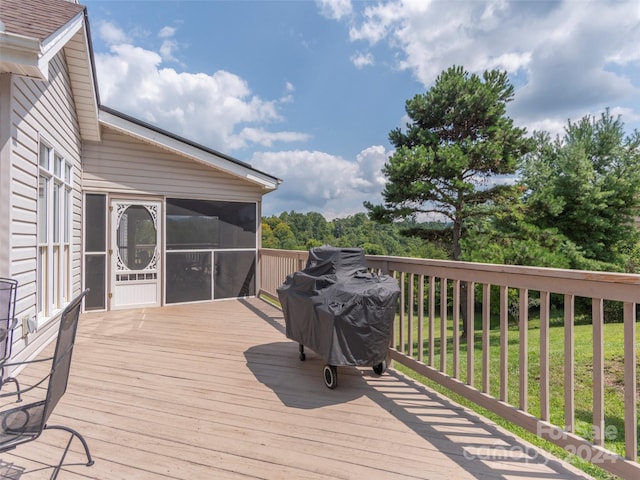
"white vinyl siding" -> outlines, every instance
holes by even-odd
[[[83,146],[83,183],[85,192],[158,195],[169,197],[249,202],[261,203],[262,192],[260,187],[243,179],[201,164],[107,128],[103,126],[102,143],[85,142]]]
[[[50,63],[49,82],[19,77],[11,77],[11,133],[14,138],[11,155],[11,246],[9,275],[19,280],[17,318],[30,317],[36,314],[39,283],[38,256],[38,235],[39,155],[41,142],[46,144],[68,163],[73,173],[69,195],[70,209],[70,280],[68,296],[78,293],[81,285],[81,187],[80,183],[81,161],[81,146],[78,122],[63,53],[59,53]],[[59,200],[64,203],[64,194]]]

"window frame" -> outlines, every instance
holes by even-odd
[[[37,316],[39,325],[63,310],[71,299],[72,285],[72,256],[73,252],[72,235],[72,216],[74,167],[52,144],[41,139],[38,152],[38,174],[37,219],[37,284],[36,288],[37,302]]]

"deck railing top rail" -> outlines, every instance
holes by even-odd
[[[640,275],[610,272],[574,270],[553,268],[452,261],[370,255],[366,257],[369,267],[385,270],[410,273],[464,281],[476,281],[487,284],[508,286],[512,288],[525,288],[592,298],[598,298],[626,302],[636,302],[640,300]]]

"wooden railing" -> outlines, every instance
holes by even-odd
[[[369,270],[394,276],[399,282],[401,292],[390,353],[392,359],[482,407],[614,474],[626,478],[640,478],[638,459],[637,372],[636,362],[637,348],[636,326],[640,296],[640,275],[445,261],[383,256],[366,256]],[[259,256],[260,293],[278,299],[276,290],[288,274],[304,268],[308,252],[261,249]],[[605,337],[605,316],[616,314],[623,323],[624,335],[618,341],[624,357],[612,389],[610,371],[620,365],[620,359],[609,359],[606,353],[614,348]],[[576,328],[584,329],[589,324],[591,379],[576,378]],[[605,408],[605,393],[608,402],[616,395],[625,412],[613,418]],[[576,388],[591,387],[590,405],[576,405]],[[605,440],[622,440],[624,451],[614,452],[605,445]],[[560,345],[550,341],[551,328],[562,328]]]

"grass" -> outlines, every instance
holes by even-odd
[[[625,455],[623,384],[623,346],[624,332],[622,324],[604,324],[605,354],[605,448],[621,455]],[[576,324],[574,330],[575,432],[590,441],[593,437],[592,378],[593,352],[592,326],[588,324]],[[513,433],[583,470],[596,478],[612,479],[617,477],[590,463],[570,454],[563,449],[483,409],[435,383],[399,365],[398,369],[465,406],[489,418]],[[550,318],[549,345],[550,422],[559,426],[565,426],[564,409],[564,329],[560,312]],[[530,318],[528,325],[528,412],[540,417],[540,318]],[[508,383],[508,403],[519,406],[519,350],[520,342],[518,325],[510,325],[508,332],[508,378],[513,380]],[[492,319],[489,341],[490,360],[489,369],[490,388],[488,393],[498,399],[500,388],[500,332],[498,319]],[[476,326],[474,346],[474,387],[482,388],[482,363],[481,318],[476,318]],[[450,319],[447,324],[447,338],[446,373],[453,376],[453,325]],[[434,368],[440,369],[440,318],[436,317],[434,327]],[[467,382],[467,344],[461,340],[459,359],[461,381]],[[424,333],[425,339],[423,355],[428,360],[427,324],[425,319]],[[417,326],[413,325],[413,351],[417,353]],[[405,337],[408,326],[405,319]]]

